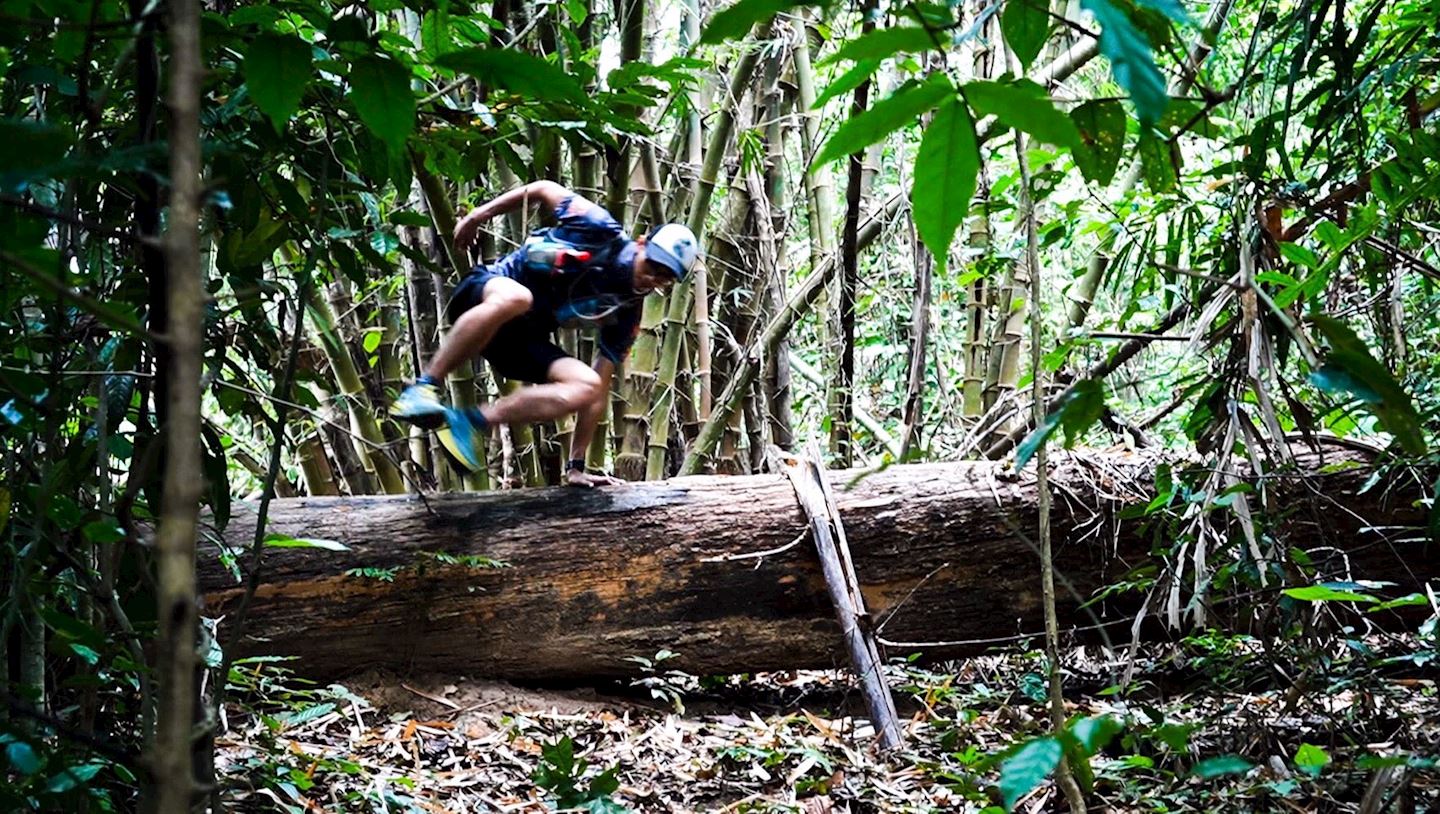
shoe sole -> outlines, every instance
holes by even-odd
[[[390,415],[397,420],[412,424],[425,430],[437,430],[446,425],[446,417],[443,411],[435,413],[416,415],[404,415],[391,411]]]
[[[479,468],[470,466],[459,453],[459,447],[452,433],[447,426],[438,430],[436,434],[446,455],[447,459],[456,467],[466,472],[474,473],[479,472]]]

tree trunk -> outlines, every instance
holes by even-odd
[[[308,498],[272,502],[269,527],[277,533],[342,542],[349,550],[267,549],[266,575],[250,611],[250,628],[264,638],[239,644],[246,653],[297,654],[301,673],[320,680],[373,666],[538,679],[629,675],[638,668],[626,656],[649,656],[663,647],[681,654],[673,666],[699,675],[828,666],[844,661],[820,569],[808,542],[792,545],[807,524],[783,476],[699,477],[591,491],[559,488],[461,496]],[[923,651],[933,657],[959,656],[1041,633],[1042,619],[1032,540],[1038,518],[1034,475],[1017,475],[992,462],[895,466],[863,477],[853,470],[830,475],[867,603],[893,657]],[[1056,454],[1050,480],[1066,497],[1052,511],[1060,619],[1067,628],[1092,625],[1099,614],[1116,638],[1127,632],[1139,601],[1133,593],[1077,610],[1097,590],[1152,562],[1145,520],[1118,519],[1120,508],[1146,505],[1153,495],[1154,462],[1133,455]],[[1356,454],[1305,455],[1305,479],[1274,479],[1294,511],[1276,531],[1285,546],[1303,547],[1330,578],[1349,560],[1356,577],[1396,581],[1402,594],[1440,572],[1440,562],[1413,542],[1378,545],[1358,527],[1393,528],[1425,522],[1413,489],[1362,488],[1371,473],[1364,467],[1320,469]],[[202,564],[208,613],[227,614],[242,591],[212,555]],[[231,546],[249,538],[254,516],[241,506],[225,532]],[[441,553],[455,557],[480,556],[507,563],[499,568],[435,559]],[[393,582],[348,574],[353,568],[390,569]],[[1105,534],[1094,534],[1096,516],[1107,518]],[[1330,510],[1330,500],[1344,501],[1347,512]]]
[[[838,285],[835,321],[839,357],[828,410],[831,421],[830,448],[836,467],[845,468],[853,467],[854,457],[852,431],[853,416],[855,329],[855,302],[858,283],[858,233],[865,187],[865,150],[849,155],[845,215],[841,243],[841,268]],[[867,110],[871,81],[868,77],[853,92],[851,118],[859,117]],[[876,5],[872,0],[863,5],[862,37],[875,29],[875,23],[870,13]]]
[[[200,4],[191,0],[177,0],[170,4],[171,65],[169,142],[172,186],[165,244],[168,317],[166,343],[170,359],[164,488],[155,547],[157,570],[156,612],[158,621],[156,670],[160,690],[156,731],[147,763],[151,770],[149,809],[157,814],[188,813],[195,788],[192,746],[198,692],[196,538],[203,483],[201,451],[201,379],[205,293],[199,241],[201,194],[200,100],[202,76],[200,45]]]

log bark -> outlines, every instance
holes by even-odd
[[[250,609],[252,639],[238,644],[246,654],[295,654],[301,674],[324,679],[370,667],[551,680],[631,675],[637,669],[626,657],[678,651],[675,668],[701,674],[838,666],[846,661],[819,563],[799,538],[808,524],[787,481],[778,474],[746,477],[693,477],[593,491],[558,488],[436,497],[380,496],[278,500],[270,504],[270,532],[338,541],[350,549],[272,548],[266,552],[265,579]],[[1009,474],[1001,463],[977,462],[896,466],[863,476],[855,471],[829,473],[867,605],[894,657],[922,651],[929,657],[957,657],[1042,630],[1036,550],[1037,495],[1033,473]],[[1057,454],[1049,475],[1058,497],[1052,517],[1061,627],[1084,628],[1104,620],[1117,640],[1127,631],[1140,597],[1131,594],[1079,610],[1080,603],[1138,566],[1153,565],[1151,547],[1169,547],[1144,520],[1119,519],[1120,510],[1149,502],[1156,459],[1122,453]],[[1440,563],[1412,529],[1425,521],[1414,494],[1377,485],[1364,490],[1369,468],[1324,469],[1356,452],[1302,456],[1302,477],[1272,480],[1290,510],[1285,525],[1275,531],[1284,546],[1305,548],[1332,579],[1347,556],[1355,578],[1391,580],[1405,592],[1440,574]],[[221,563],[212,545],[200,568],[207,613],[224,617],[238,602],[242,589]],[[223,535],[237,549],[253,534],[253,516],[241,508]],[[437,559],[435,555],[489,557],[508,566],[488,569]],[[389,580],[363,576],[353,569],[379,569]],[[912,642],[962,642],[921,648]]]

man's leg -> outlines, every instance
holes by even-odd
[[[600,376],[591,367],[572,357],[566,356],[554,360],[549,366],[547,373],[548,383],[519,388],[513,393],[481,408],[480,411],[488,423],[516,424],[556,419],[576,412],[594,401],[605,397]]]
[[[507,352],[520,356],[507,360],[515,373],[526,378],[540,378],[537,373],[544,369],[547,383],[524,387],[488,405],[463,410],[451,409],[446,412],[446,427],[439,438],[447,450],[467,468],[477,472],[485,464],[479,453],[481,446],[480,440],[494,423],[515,424],[554,419],[577,412],[597,400],[605,398],[605,389],[599,374],[575,358],[564,355],[560,349],[548,341],[541,340],[527,345],[497,347],[492,349],[492,355]]]
[[[425,371],[425,375],[437,382],[441,380],[463,362],[481,353],[489,343],[501,325],[528,312],[533,304],[533,295],[524,285],[506,277],[493,277],[485,283],[480,304],[470,308],[457,318]]]
[[[445,407],[438,391],[438,384],[463,361],[481,353],[489,344],[502,325],[525,314],[533,304],[533,296],[527,288],[512,279],[496,276],[485,281],[479,303],[467,309],[457,318],[421,377],[402,392],[390,409],[391,415],[427,428],[436,428],[445,422]]]

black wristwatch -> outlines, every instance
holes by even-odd
[[[572,471],[579,471],[584,473],[586,467],[584,459],[569,459],[567,463],[567,472]]]

